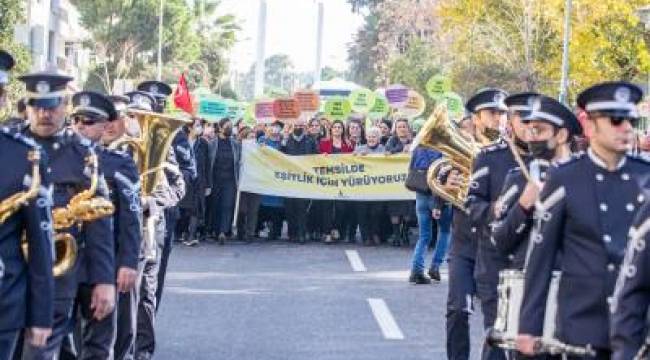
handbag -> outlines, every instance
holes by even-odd
[[[428,185],[427,180],[427,170],[417,169],[410,168],[405,182],[405,186],[408,190],[427,194],[431,194],[431,191]]]

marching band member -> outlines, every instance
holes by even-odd
[[[166,225],[164,246],[162,251],[158,275],[156,294],[156,310],[157,310],[161,300],[168,262],[175,236],[175,230],[177,222],[180,216],[180,211],[176,205],[165,209],[165,221]],[[189,143],[187,133],[179,130],[173,140],[172,144],[180,170],[183,175],[184,184],[190,183],[197,177],[196,166],[193,151]],[[168,84],[154,80],[142,82],[137,86],[137,90],[150,93],[156,100],[153,110],[160,113],[164,111],[167,98],[172,94],[172,89]]]
[[[40,159],[30,159],[40,148],[34,141],[19,134],[13,134],[5,127],[0,133],[0,163],[11,165],[13,176],[5,176],[0,179],[0,222],[0,280],[0,325],[0,360],[12,359],[20,331],[25,327],[27,339],[31,346],[38,347],[44,346],[52,331],[53,319],[54,282],[52,270],[52,235],[51,202],[45,162]],[[9,79],[8,72],[13,67],[14,61],[10,53],[0,50],[0,110],[3,106],[6,96],[3,90]],[[12,202],[9,198],[21,192],[28,193],[32,185],[39,185],[35,194],[25,199],[27,203],[17,208],[14,212],[4,209],[5,201]],[[29,256],[25,261],[21,248],[23,230],[29,246]],[[40,180],[34,178],[32,161],[39,161],[38,170]]]
[[[529,137],[528,148],[531,155],[539,172],[540,178],[532,180],[543,182],[546,175],[546,169],[552,164],[567,159],[571,153],[571,145],[573,137],[580,134],[582,129],[575,115],[561,103],[549,97],[540,95],[520,96],[510,96],[506,101],[510,108],[517,107],[524,107],[528,108],[522,119],[528,126]],[[500,197],[494,210],[496,219],[492,231],[492,235],[496,246],[503,256],[509,257],[509,268],[523,269],[530,232],[532,226],[534,205],[538,198],[539,194],[540,183],[535,183],[528,180],[521,168],[517,167],[508,172]]]
[[[107,182],[111,199],[115,207],[113,216],[116,265],[115,269],[117,289],[120,295],[127,294],[134,289],[138,273],[138,264],[141,236],[139,175],[133,159],[126,153],[104,148],[100,143],[108,123],[117,120],[117,112],[111,100],[105,96],[94,92],[84,91],[74,95],[72,99],[74,109],[71,116],[75,131],[95,144],[101,168]],[[78,314],[78,329],[76,342],[80,344],[76,358],[93,358],[106,359],[110,357],[113,351],[114,338],[116,330],[117,310],[102,320],[87,317],[90,300],[88,291],[81,291],[77,300]],[[75,357],[73,350],[63,346],[69,356]]]
[[[145,233],[152,232],[155,239],[154,248],[149,248],[147,243],[143,241],[145,259],[139,291],[136,338],[135,343],[135,359],[151,359],[155,350],[155,330],[154,326],[156,313],[156,293],[158,286],[159,267],[161,262],[161,256],[164,248],[166,227],[164,210],[176,206],[185,193],[185,183],[172,145],[166,157],[166,165],[164,169],[163,183],[157,184],[152,194],[145,196],[142,201],[143,207],[143,223],[153,221],[153,229],[145,228]],[[158,106],[155,99],[150,93],[142,91],[136,91],[125,94],[130,98],[129,108],[151,112]],[[129,131],[128,124],[125,129]],[[134,132],[138,129],[130,129]]]
[[[512,151],[506,142],[501,139],[494,145],[484,147],[474,161],[473,170],[467,203],[472,228],[476,230],[478,241],[475,276],[477,288],[477,294],[481,302],[481,308],[484,319],[484,325],[486,329],[492,327],[496,318],[498,296],[497,292],[498,276],[499,271],[505,267],[505,259],[500,255],[495,247],[491,238],[490,227],[493,217],[493,207],[501,190],[508,171],[516,166]],[[498,89],[489,89],[480,92],[472,99],[468,103],[469,110],[479,115],[488,125],[487,130],[498,136],[500,127],[504,125],[507,106],[504,101],[508,95],[503,91]],[[519,113],[514,111],[510,119],[510,124],[514,140],[515,151],[524,154],[527,150],[525,126],[521,122]],[[483,349],[482,359],[505,359],[505,355],[502,349],[490,347],[486,345]],[[484,105],[474,105],[480,101],[484,101]]]
[[[536,211],[541,219],[539,233],[535,238],[527,266],[517,342],[517,349],[525,355],[533,355],[542,332],[550,279],[557,255],[561,252],[559,266],[562,271],[557,301],[558,312],[556,338],[563,343],[576,346],[591,347],[596,353],[595,359],[610,359],[609,322],[608,306],[627,242],[628,231],[643,199],[636,178],[648,173],[650,166],[645,160],[627,155],[632,145],[633,127],[639,117],[636,107],[642,96],[641,88],[625,82],[609,82],[596,85],[582,92],[578,98],[578,105],[588,113],[586,125],[591,134],[589,147],[586,154],[581,154],[551,170],[542,190]]]
[[[449,290],[447,302],[446,326],[447,336],[447,355],[449,360],[469,360],[470,347],[469,326],[469,315],[474,312],[473,298],[477,291],[477,285],[474,277],[476,261],[478,238],[477,229],[471,222],[467,212],[454,208],[452,229],[453,239],[450,246],[449,255]],[[475,138],[481,138],[486,134],[490,137],[495,136],[498,132],[497,128],[507,108],[503,102],[506,96],[502,90],[494,89],[486,89],[480,91],[470,98],[466,104],[467,111],[472,114],[472,118],[475,126]],[[458,187],[462,180],[457,172],[452,169],[446,174],[442,174],[445,185],[451,187]]]
[[[628,244],[624,261],[616,285],[613,302],[610,307],[612,319],[611,330],[611,336],[613,356],[612,360],[646,359],[650,350],[650,341],[647,337],[648,331],[647,313],[650,305],[650,251],[648,251],[650,240],[649,232],[650,228],[650,205],[648,189],[648,183],[644,185],[644,202],[641,206],[630,230],[630,240]],[[646,357],[634,357],[639,353]]]
[[[51,189],[54,208],[64,208],[68,206],[72,197],[76,194],[89,188],[90,182],[86,160],[95,154],[91,143],[75,134],[70,130],[64,128],[67,102],[66,86],[72,77],[45,73],[34,73],[18,78],[26,84],[28,104],[29,125],[18,128],[19,132],[31,137],[43,148],[48,160],[46,172],[53,186]],[[24,344],[23,359],[54,359],[58,357],[63,338],[70,332],[71,316],[75,298],[80,288],[89,292],[91,316],[100,321],[110,314],[113,309],[115,300],[115,282],[114,271],[115,267],[113,230],[111,218],[103,217],[92,221],[84,222],[82,226],[73,226],[64,231],[72,235],[78,244],[78,255],[71,269],[55,280],[54,319],[52,335],[48,338],[46,346],[38,347],[28,341]],[[101,172],[98,176],[98,187],[96,193],[103,197],[108,195]]]
[[[142,210],[138,203],[139,212],[137,213],[139,226],[138,240],[138,248],[125,247],[129,254],[123,254],[122,259],[130,259],[126,261],[120,261],[120,252],[118,248],[117,255],[117,264],[124,263],[135,264],[137,272],[134,287],[121,287],[119,276],[117,282],[119,291],[116,314],[116,335],[114,349],[114,356],[115,360],[133,359],[135,352],[135,342],[137,327],[137,319],[139,296],[139,291],[144,263],[144,254],[142,250]],[[128,123],[132,121],[125,112],[131,99],[125,96],[114,95],[109,97],[116,109],[117,117],[114,121],[108,122],[102,136],[101,141],[105,147],[109,147],[113,144],[117,144],[128,136],[127,131]],[[135,178],[131,180],[134,184],[139,182],[139,175],[136,167]],[[131,195],[135,200],[135,192]],[[121,153],[129,154],[128,150]],[[135,254],[135,263],[131,262],[134,258]],[[134,241],[129,244],[135,245]]]

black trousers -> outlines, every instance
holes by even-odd
[[[22,352],[22,360],[52,360],[58,358],[63,340],[72,330],[74,325],[72,316],[74,308],[74,299],[55,299],[54,304],[54,318],[52,334],[48,339],[45,347],[38,348],[30,345],[28,341],[24,341]]]
[[[137,320],[139,296],[145,262],[141,260],[138,266],[138,278],[134,289],[127,293],[119,293],[116,306],[117,310],[116,314],[117,320],[116,336],[114,348],[114,356],[115,360],[133,360],[135,355],[135,344],[137,328]]]
[[[232,226],[237,190],[237,186],[234,179],[229,179],[227,180],[219,180],[213,187],[211,195],[208,200],[214,211],[209,215],[214,217],[211,220],[211,232],[218,234],[230,234],[232,231]]]
[[[349,203],[350,202],[334,200],[333,201],[324,201],[323,208],[323,219],[325,232],[328,233],[332,231],[332,230],[336,230],[343,236],[342,232],[345,230],[344,227],[346,223],[346,219],[345,219]]]
[[[268,222],[270,226],[269,240],[276,240],[280,238],[282,229],[283,222],[284,218],[285,208],[283,207],[261,206],[259,213],[259,222]]]
[[[168,262],[175,239],[175,232],[176,226],[179,216],[178,208],[173,207],[165,210],[165,223],[164,244],[162,250],[157,277],[158,275],[156,290],[156,311],[160,305],[165,281]]]
[[[92,311],[90,308],[93,286],[85,284],[80,284],[74,308],[75,324],[74,331],[67,335],[64,339],[60,354],[60,360],[89,359],[107,359],[111,356],[114,343],[116,328],[116,312],[114,311],[105,318],[99,321],[93,318]]]
[[[238,218],[238,235],[249,239],[255,236],[258,222],[261,199],[261,195],[252,193],[242,192],[240,194],[240,202]]]
[[[307,212],[309,201],[304,199],[287,198],[285,202],[287,215],[288,227],[288,231],[290,239],[294,239],[305,236],[306,232],[307,216]]]
[[[13,354],[18,338],[20,331],[18,330],[9,330],[7,331],[0,331],[0,360],[10,360],[13,358]]]
[[[473,299],[476,292],[476,285],[474,279],[474,270],[475,264],[474,259],[449,254],[449,283],[447,303],[446,322],[447,344],[446,342],[448,360],[468,360],[470,355],[469,315],[474,311]]]
[[[324,215],[324,207],[327,202],[322,200],[310,200],[307,222],[307,232],[312,233],[322,234],[331,230],[325,228],[323,219]]]

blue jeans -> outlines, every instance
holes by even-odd
[[[424,258],[432,237],[432,211],[436,205],[435,198],[431,195],[416,192],[416,212],[419,230],[419,237],[413,253],[412,264],[412,272],[422,272],[424,269]],[[448,205],[443,207],[441,217],[438,221],[438,237],[434,251],[431,267],[438,268],[444,261],[447,251],[450,235],[450,230],[452,218],[451,206]]]

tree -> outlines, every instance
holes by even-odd
[[[331,80],[335,78],[342,78],[346,75],[344,73],[333,68],[328,66],[326,66],[322,69],[321,74],[321,79],[325,81]]]
[[[4,110],[0,110],[0,119],[4,119],[12,111],[11,106],[17,102],[24,94],[24,85],[15,79],[16,75],[25,73],[29,68],[31,61],[30,54],[26,48],[14,40],[14,33],[15,25],[24,20],[24,13],[23,2],[12,0],[0,0],[0,48],[10,53],[16,61],[16,65],[12,72],[13,76],[11,77],[10,82],[6,89],[8,94],[7,99],[8,107]]]
[[[365,17],[365,23],[363,27],[358,30],[354,37],[354,41],[348,45],[348,54],[347,58],[350,65],[349,71],[350,75],[350,80],[367,88],[375,88],[375,83],[377,76],[375,68],[375,60],[377,56],[376,51],[376,47],[378,40],[377,24],[378,20],[376,15],[372,14]]]
[[[275,54],[265,60],[265,83],[267,86],[274,87],[290,92],[292,89],[292,81],[294,77],[294,67],[288,55],[284,54]]]

